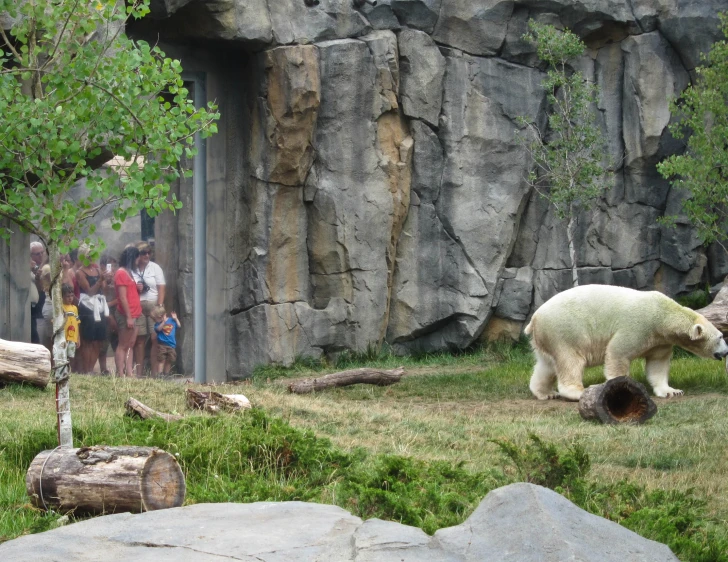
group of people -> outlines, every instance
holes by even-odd
[[[107,254],[101,256],[98,264],[88,262],[89,248],[84,245],[61,257],[61,272],[59,280],[62,290],[67,352],[73,372],[86,373],[94,372],[97,360],[102,374],[109,374],[107,359],[109,345],[113,348],[117,376],[144,376],[147,345],[150,341],[149,368],[152,375],[169,374],[176,360],[176,331],[181,325],[175,313],[167,314],[164,304],[166,285],[163,270],[153,260],[154,247],[147,242],[127,245],[118,260]],[[52,349],[53,324],[53,309],[51,297],[51,272],[45,247],[39,242],[31,242],[31,340]]]

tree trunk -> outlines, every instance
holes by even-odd
[[[291,382],[288,387],[290,392],[298,394],[304,394],[322,390],[334,387],[346,386],[356,384],[371,384],[381,386],[386,386],[399,382],[404,372],[403,366],[393,370],[380,370],[365,368],[350,370],[331,374],[320,377],[300,380]]]
[[[188,406],[193,409],[199,409],[217,414],[221,411],[237,411],[252,408],[249,400],[243,395],[225,395],[215,392],[199,392],[187,388],[186,393]]]
[[[701,314],[725,335],[728,334],[728,276],[723,280],[723,286],[714,299],[709,305],[695,311]]]
[[[184,476],[174,456],[157,448],[145,447],[116,447],[97,446],[78,449],[60,448],[43,451],[34,458],[26,474],[26,490],[33,504],[40,509],[81,514],[99,514],[121,512],[142,512],[181,506],[185,496],[185,483]]]
[[[49,375],[51,371],[50,352],[43,345],[9,341],[0,339],[0,382],[26,383],[41,388],[45,388],[49,381]]]
[[[56,382],[56,403],[58,438],[59,447],[73,448],[72,420],[71,416],[69,386],[70,367],[67,359],[65,333],[64,327],[65,323],[62,306],[62,291],[60,275],[61,271],[60,254],[57,244],[53,243],[48,246],[51,271],[51,292],[53,307],[53,366],[51,379]]]
[[[142,419],[151,419],[159,417],[167,421],[176,421],[184,418],[180,415],[168,414],[156,411],[135,399],[130,397],[125,404],[126,411],[127,415],[140,417]]]
[[[586,388],[579,402],[579,412],[583,419],[588,420],[595,419],[607,424],[632,423],[643,423],[653,417],[658,409],[643,385],[626,376],[622,376],[609,380],[603,384],[595,385]]]
[[[572,287],[575,287],[579,285],[578,276],[577,261],[575,245],[574,241],[576,228],[576,221],[574,212],[574,208],[570,209],[567,227],[568,248],[572,266],[571,265],[572,273]]]

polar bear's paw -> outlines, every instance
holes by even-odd
[[[676,397],[684,395],[684,391],[679,389],[675,389],[668,386],[654,390],[655,396],[662,398],[669,398]]]

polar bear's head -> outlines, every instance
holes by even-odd
[[[689,339],[683,343],[682,347],[702,357],[720,359],[728,356],[728,345],[724,340],[721,332],[708,321],[702,315],[698,315],[697,321],[689,328]]]

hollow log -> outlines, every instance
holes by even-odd
[[[169,414],[157,411],[149,407],[135,399],[130,397],[125,404],[126,413],[130,416],[136,416],[142,419],[162,418],[166,421],[176,421],[184,418],[180,415]]]
[[[26,383],[40,388],[44,388],[48,385],[51,368],[51,355],[49,350],[42,345],[4,340],[0,339],[0,384],[9,382],[16,383]]]
[[[586,388],[579,402],[579,412],[583,419],[588,420],[595,419],[607,424],[634,423],[643,423],[653,417],[657,410],[657,406],[651,398],[643,385],[626,376],[622,376],[609,380],[603,384],[595,385]]]
[[[315,378],[303,379],[291,382],[288,386],[289,392],[299,394],[305,394],[334,387],[346,386],[356,384],[371,384],[381,386],[391,385],[399,382],[404,372],[403,366],[393,370],[379,370],[367,368],[362,368],[334,373]]]
[[[723,286],[709,305],[695,311],[701,314],[725,335],[728,335],[728,277],[723,281]]]
[[[252,408],[249,400],[243,395],[226,395],[216,392],[200,392],[187,388],[186,393],[187,403],[190,408],[203,410],[212,413],[216,414],[222,411],[232,412]]]
[[[33,504],[40,509],[81,514],[99,514],[125,512],[141,512],[182,506],[185,496],[185,482],[183,473],[174,456],[162,450],[151,447],[125,447],[96,446],[80,448],[60,448],[42,451],[33,460],[26,474],[26,490]]]

